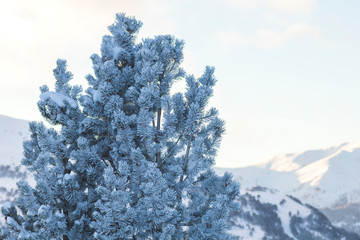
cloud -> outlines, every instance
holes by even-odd
[[[276,31],[268,29],[261,29],[257,31],[255,35],[251,36],[246,36],[241,33],[237,31],[227,31],[219,32],[214,35],[214,38],[220,41],[222,48],[228,48],[232,46],[241,45],[250,45],[258,47],[265,49],[271,49],[283,46],[287,42],[294,39],[304,37],[308,37],[316,39],[321,37],[323,35],[318,27],[311,26],[305,23],[295,23],[283,31]]]
[[[247,9],[257,9],[261,6],[263,1],[261,0],[226,0],[224,1],[236,7]]]
[[[270,9],[291,14],[300,14],[304,13],[307,14],[311,12],[313,8],[317,5],[317,0],[224,0],[228,3],[234,6],[245,9],[262,9],[260,8]]]

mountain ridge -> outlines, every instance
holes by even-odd
[[[336,146],[325,149],[313,150],[290,154],[281,154],[261,163],[241,168],[215,168],[216,172],[221,175],[226,171],[232,173],[234,177],[245,189],[260,185],[269,188],[275,188],[288,195],[294,196],[304,202],[317,208],[328,217],[335,226],[360,234],[360,215],[355,213],[360,213],[360,180],[359,176],[360,168],[360,143],[343,143]]]
[[[360,178],[357,176],[360,171],[360,143],[344,143],[337,146],[326,149],[305,151],[305,152],[294,154],[282,154],[262,163],[240,168],[214,168],[220,174],[227,171],[233,174],[235,179],[248,188],[258,185],[271,188],[275,188],[283,192],[294,196],[318,208],[333,208],[347,204],[360,202]]]

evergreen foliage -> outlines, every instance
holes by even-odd
[[[206,107],[215,85],[214,68],[208,66],[200,78],[188,75],[180,67],[183,57],[183,42],[168,35],[145,39],[138,43],[134,42],[136,35],[142,23],[123,14],[117,14],[115,23],[109,27],[110,35],[103,37],[100,55],[92,55],[94,74],[86,76],[89,86],[83,94],[81,87],[69,85],[72,75],[66,68],[66,61],[58,59],[54,74],[56,80],[54,92],[46,86],[42,86],[38,106],[44,118],[58,129],[44,127],[44,123],[34,122],[30,123],[31,140],[24,142],[24,158],[22,162],[33,174],[37,184],[33,187],[23,180],[18,183],[21,194],[17,201],[17,208],[21,210],[20,215],[13,204],[8,203],[3,206],[2,211],[6,218],[6,226],[1,229],[0,239],[173,239],[229,239],[227,232],[229,225],[227,218],[230,210],[237,207],[234,201],[239,188],[228,173],[219,178],[211,169],[224,129],[224,122],[218,118],[218,110]],[[185,79],[187,84],[185,93],[169,94],[174,81]]]

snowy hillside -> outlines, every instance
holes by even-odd
[[[215,169],[220,175],[225,171],[230,171],[234,176],[244,187],[249,188],[258,185],[277,189],[285,193],[296,197],[307,203],[319,208],[335,208],[347,204],[360,202],[360,179],[359,175],[360,169],[360,143],[355,144],[342,144],[338,146],[323,150],[313,150],[295,154],[280,155],[261,164],[242,168],[230,169]]]
[[[360,235],[360,203],[355,203],[353,204],[349,204],[339,207],[335,209],[330,209],[326,208],[321,210],[327,217],[330,220],[334,226],[346,229],[347,231],[354,232]]]
[[[22,157],[22,142],[30,137],[28,131],[28,121],[20,120],[0,115],[0,204],[5,201],[14,199],[14,198],[17,193],[17,189],[16,182],[21,178],[26,177],[24,170],[19,167]]]
[[[286,154],[277,156],[261,164],[241,168],[231,169],[223,169],[217,168],[216,170],[220,175],[225,171],[230,171],[241,184],[243,188],[251,188],[258,185],[270,188],[278,189],[280,192],[294,196],[302,201],[318,208],[328,217],[335,226],[342,227],[349,231],[360,233],[360,215],[355,213],[360,213],[360,143],[345,143],[338,146],[321,150],[313,150],[295,154]]]
[[[8,117],[6,116],[0,115],[0,165],[19,165],[22,157],[22,144],[23,140],[29,138],[28,126],[28,122],[26,121]]]
[[[279,239],[283,240],[292,239],[316,239],[333,240],[344,239],[348,240],[355,239],[360,239],[358,235],[346,232],[342,229],[332,226],[329,220],[324,215],[314,208],[309,205],[305,205],[295,198],[282,194],[275,190],[272,190],[261,187],[256,187],[241,193],[239,200],[241,207],[239,211],[233,213],[230,219],[233,225],[231,232],[242,239]]]

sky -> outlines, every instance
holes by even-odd
[[[185,41],[183,68],[189,73],[199,77],[207,65],[216,67],[215,75],[218,81],[210,105],[219,108],[221,118],[226,121],[226,131],[216,162],[218,167],[240,167],[264,161],[278,154],[330,147],[338,144],[360,140],[360,34],[358,30],[360,22],[358,11],[360,4],[358,0],[337,1],[333,0],[153,0],[79,0],[75,1],[67,0],[0,0],[0,114],[27,120],[42,120],[36,104],[39,99],[39,86],[46,84],[52,88],[55,82],[52,72],[57,58],[68,59],[68,69],[74,73],[73,84],[86,85],[85,76],[92,72],[90,55],[99,52],[102,35],[108,34],[107,26],[113,23],[116,12],[123,12],[140,20],[144,23],[137,40],[161,34],[171,34]],[[179,83],[175,86],[179,89],[184,85]]]

